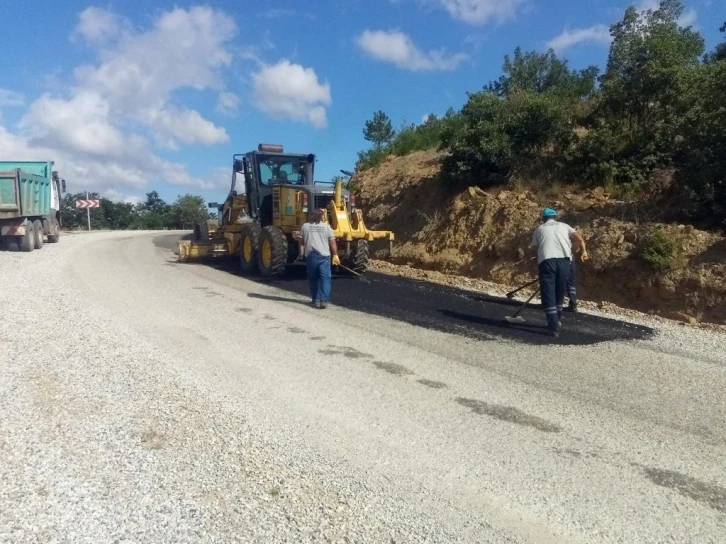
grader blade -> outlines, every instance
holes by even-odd
[[[179,262],[184,262],[201,261],[217,258],[230,257],[229,241],[225,239],[217,239],[219,240],[197,241],[183,240],[178,243],[177,254]]]

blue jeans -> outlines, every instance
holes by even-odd
[[[566,287],[571,268],[571,263],[569,258],[554,258],[542,261],[539,265],[539,280],[540,284],[542,305],[547,318],[548,328],[551,330],[559,330],[559,321],[561,320]]]
[[[331,258],[328,256],[323,256],[315,251],[311,251],[306,258],[307,274],[312,302],[316,302],[325,303],[329,301],[331,286]]]

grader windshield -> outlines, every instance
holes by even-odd
[[[259,175],[260,183],[264,185],[284,184],[305,185],[308,178],[308,161],[306,157],[295,157],[280,155],[272,155],[258,154],[257,159],[259,170]]]

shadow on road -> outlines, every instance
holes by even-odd
[[[559,339],[547,336],[544,315],[539,304],[526,306],[520,314],[527,322],[522,324],[508,324],[503,317],[513,314],[513,308],[523,303],[514,300],[418,280],[370,272],[365,275],[367,283],[350,274],[334,274],[331,301],[334,305],[438,331],[464,336],[483,341],[498,337],[528,344],[589,345],[604,342],[649,339],[654,333],[653,329],[616,320],[582,314],[567,314],[563,319],[563,329]],[[256,275],[244,276],[247,280],[305,297],[305,302],[283,296],[254,294],[248,296],[275,302],[292,302],[307,305],[308,285],[304,263],[290,265],[285,277],[274,279],[262,278]],[[179,266],[205,266],[241,277],[238,259],[219,259],[196,264],[184,263]],[[154,245],[173,251],[179,239],[178,235],[162,235],[154,238]]]
[[[468,323],[488,327],[502,328],[519,330],[542,335],[549,336],[546,325],[536,325],[525,323],[512,324],[505,321],[503,317],[500,319],[493,319],[469,314],[465,314],[449,310],[438,310],[441,314],[450,318],[464,321]]]
[[[310,306],[310,302],[307,300],[303,300],[292,298],[276,296],[257,294],[259,293],[248,293],[248,297],[256,299],[259,299],[277,302],[286,302],[298,304],[306,306]]]

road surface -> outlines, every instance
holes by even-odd
[[[0,366],[0,542],[518,542],[551,543],[726,542],[726,345],[721,336],[679,327],[653,328],[583,315],[565,317],[565,333],[555,342],[540,333],[541,311],[525,311],[528,327],[502,327],[501,318],[514,309],[491,297],[408,280],[374,275],[369,285],[348,277],[334,280],[333,305],[323,312],[308,306],[303,277],[272,283],[238,276],[232,267],[177,263],[172,250],[177,234],[99,233],[63,237],[59,243],[28,254],[0,252],[0,279],[4,287]]]

